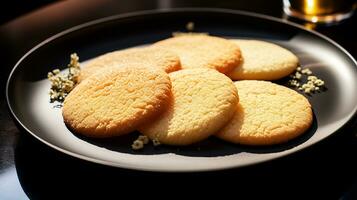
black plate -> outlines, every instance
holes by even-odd
[[[95,162],[118,167],[154,171],[197,171],[212,170],[244,166],[261,162],[284,156],[305,148],[320,141],[338,130],[357,112],[357,64],[348,53],[338,45],[329,39],[315,32],[309,31],[291,23],[287,23],[275,18],[246,12],[217,9],[179,9],[171,11],[149,11],[115,16],[98,20],[74,27],[50,38],[35,47],[22,57],[13,70],[9,78],[7,86],[7,95],[8,105],[16,121],[33,136],[48,145],[60,151],[79,158]],[[136,134],[109,140],[96,140],[79,137],[70,132],[63,123],[60,108],[56,108],[50,103],[48,94],[49,84],[45,77],[54,66],[66,66],[70,53],[77,52],[82,62],[109,51],[147,44],[169,37],[173,31],[185,31],[185,24],[190,21],[195,22],[195,30],[199,32],[207,32],[213,35],[229,38],[239,38],[264,40],[276,43],[289,49],[298,56],[302,65],[311,68],[315,74],[325,80],[327,89],[326,91],[308,97],[313,107],[315,117],[313,125],[308,132],[301,137],[286,144],[268,147],[255,148],[229,144],[213,138],[198,144],[189,147],[177,148],[162,146],[156,149],[150,146],[139,152],[132,151],[130,145]]]

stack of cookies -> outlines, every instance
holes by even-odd
[[[125,135],[137,130],[144,135],[163,144],[172,145],[189,145],[203,140],[213,135],[226,141],[239,144],[252,145],[270,145],[282,143],[292,139],[302,134],[312,125],[312,111],[310,103],[304,96],[286,87],[270,82],[287,76],[293,72],[298,65],[298,58],[289,51],[277,45],[263,41],[243,40],[229,40],[222,38],[205,35],[199,35],[189,34],[160,41],[148,47],[117,51],[105,54],[90,61],[82,70],[80,76],[80,82],[66,98],[63,107],[63,116],[65,124],[76,133],[91,137],[104,138]]]

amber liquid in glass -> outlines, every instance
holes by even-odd
[[[321,22],[336,21],[341,20],[348,17],[352,14],[356,0],[284,0],[284,10],[288,15],[296,17],[307,20],[307,21],[318,22],[323,21]]]

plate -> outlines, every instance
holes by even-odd
[[[357,64],[349,54],[336,43],[322,35],[305,29],[297,25],[266,16],[247,12],[218,9],[178,9],[174,10],[147,11],[115,16],[97,20],[71,28],[48,39],[33,48],[20,59],[12,71],[8,80],[6,93],[9,107],[14,118],[19,125],[36,138],[55,149],[75,157],[94,162],[117,167],[150,171],[204,171],[246,166],[285,156],[310,146],[333,134],[351,119],[357,109]],[[213,137],[201,143],[187,147],[168,147],[162,146],[155,148],[149,145],[142,151],[132,151],[130,145],[138,133],[112,139],[88,139],[72,133],[66,128],[61,115],[61,109],[49,103],[48,93],[50,84],[46,79],[47,72],[58,66],[66,66],[71,52],[77,52],[82,62],[109,51],[149,44],[171,36],[172,32],[185,30],[186,23],[191,21],[195,23],[195,32],[207,32],[212,35],[228,38],[258,39],[272,42],[280,45],[294,52],[299,58],[302,66],[310,68],[319,77],[326,81],[327,90],[307,97],[313,106],[314,116],[314,122],[311,128],[302,136],[285,144],[267,147],[250,147],[225,143]]]

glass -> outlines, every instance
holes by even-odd
[[[356,7],[356,0],[283,0],[284,12],[289,16],[301,19],[309,22],[316,23],[326,23],[326,24],[339,22],[350,17],[353,13]]]

